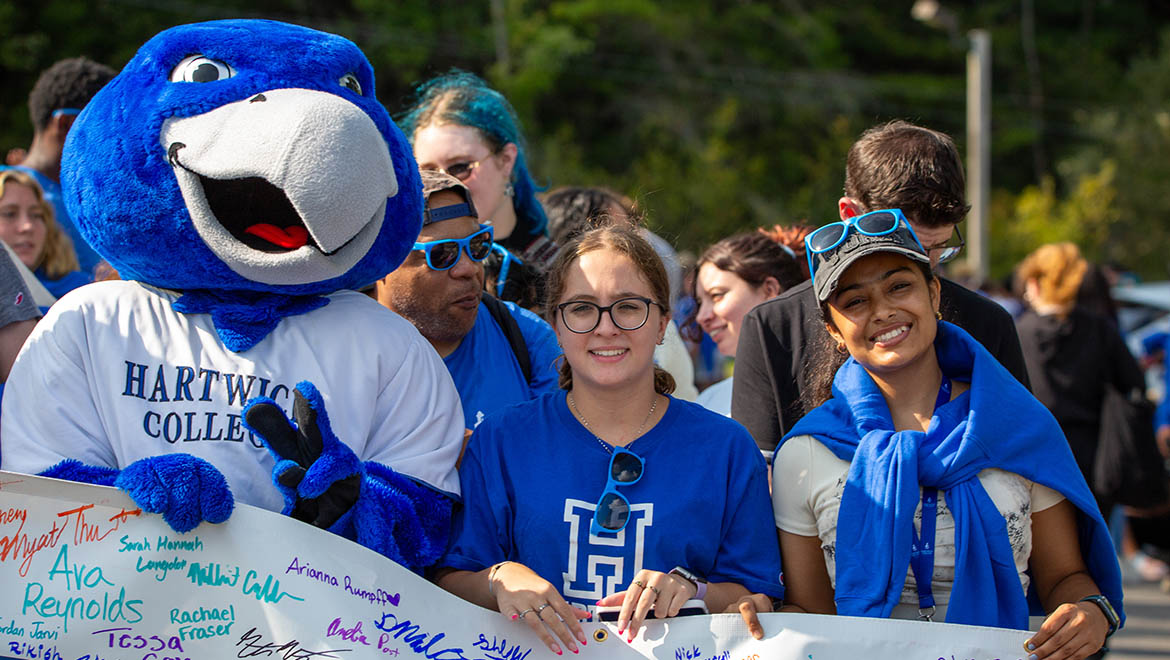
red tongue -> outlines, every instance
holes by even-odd
[[[280,247],[288,249],[296,249],[306,244],[308,239],[308,232],[303,226],[293,226],[283,229],[270,224],[260,223],[245,228],[245,232],[258,237]]]

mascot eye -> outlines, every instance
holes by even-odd
[[[362,95],[362,89],[360,84],[355,75],[351,73],[347,73],[339,79],[339,84],[359,95]]]
[[[185,58],[175,67],[170,76],[170,82],[185,82],[204,83],[225,80],[235,75],[234,69],[224,62],[208,58],[202,55],[192,55]]]

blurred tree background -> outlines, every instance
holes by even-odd
[[[274,18],[346,35],[364,49],[378,73],[378,98],[395,114],[403,108],[415,83],[456,66],[484,75],[514,102],[526,127],[534,174],[545,185],[602,184],[634,196],[647,211],[653,228],[693,252],[722,236],[753,226],[802,222],[818,225],[835,218],[847,147],[864,128],[899,117],[950,133],[965,152],[965,29],[986,28],[993,38],[992,205],[992,272],[1000,277],[1041,241],[1074,240],[1092,258],[1117,262],[1149,279],[1165,279],[1170,241],[1170,195],[1163,193],[1170,166],[1170,6],[1160,0],[942,0],[957,17],[957,32],[934,29],[911,18],[911,1],[870,3],[835,0],[558,0],[337,0],[328,3],[306,0],[0,0],[0,149],[28,146],[32,133],[24,101],[38,73],[58,59],[82,54],[120,68],[149,36],[174,24],[230,17]]]

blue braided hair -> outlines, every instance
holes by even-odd
[[[399,126],[412,142],[417,129],[435,124],[454,124],[476,128],[495,152],[510,142],[517,145],[518,153],[512,172],[513,205],[517,219],[516,234],[522,235],[521,248],[533,238],[547,234],[547,215],[535,195],[541,189],[536,186],[527,167],[525,155],[527,147],[516,111],[502,94],[488,86],[484,80],[472,73],[457,69],[420,84],[414,91],[414,95],[409,108],[395,118]]]

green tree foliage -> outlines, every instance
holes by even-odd
[[[655,229],[692,251],[733,232],[753,226],[804,221],[816,225],[835,218],[847,147],[864,128],[901,117],[950,133],[964,148],[965,29],[983,26],[994,36],[992,181],[996,191],[992,252],[997,273],[1048,236],[1073,237],[1102,258],[1124,257],[1147,272],[1164,271],[1169,197],[1155,193],[1169,172],[1170,120],[1163,109],[1170,92],[1170,48],[1157,38],[1169,13],[1164,3],[1091,0],[945,0],[957,17],[954,35],[913,21],[906,3],[861,3],[843,0],[477,0],[340,0],[326,3],[307,0],[0,0],[1,149],[28,145],[31,133],[24,102],[37,73],[59,58],[83,54],[118,67],[151,35],[173,24],[230,17],[269,17],[343,34],[363,48],[378,71],[377,94],[393,114],[404,108],[414,84],[456,66],[484,75],[513,101],[527,130],[535,178],[548,185],[601,183],[639,198]]]
[[[1039,185],[1026,187],[1018,196],[1004,195],[993,205],[997,216],[992,231],[993,256],[992,273],[999,275],[1007,274],[1024,257],[1041,244],[1068,241],[1078,245],[1087,258],[1094,260],[1108,259],[1119,256],[1111,251],[1110,232],[1116,229],[1121,215],[1117,206],[1116,163],[1107,159],[1098,172],[1080,176],[1066,197],[1058,196],[1054,177],[1046,177]]]

